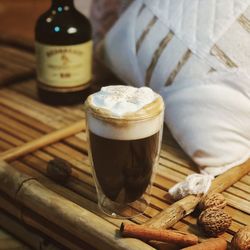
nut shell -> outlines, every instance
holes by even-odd
[[[232,220],[231,216],[229,215],[221,209],[215,208],[208,208],[200,214],[198,221],[198,223],[204,232],[209,236],[217,236],[223,233],[230,227]]]
[[[49,177],[56,182],[61,184],[65,184],[68,180],[71,175],[72,171],[71,165],[67,162],[65,160],[58,158],[56,158],[48,162],[47,169],[46,173],[48,177]]]
[[[212,193],[207,195],[201,200],[201,201],[199,205],[200,210],[204,210],[208,208],[214,207],[215,208],[219,208],[223,209],[227,204],[226,200],[222,194],[218,193]]]
[[[242,228],[234,235],[234,236],[231,242],[232,246],[231,244],[233,250],[250,250],[250,226],[246,226]]]

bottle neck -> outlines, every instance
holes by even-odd
[[[52,8],[64,7],[65,6],[74,7],[74,0],[52,0]]]

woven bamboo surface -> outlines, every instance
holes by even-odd
[[[0,58],[0,66],[1,74],[0,83],[9,83],[15,81],[15,83],[4,86],[0,89],[0,152],[2,152],[25,143],[41,136],[42,135],[70,124],[75,121],[84,120],[84,116],[83,105],[71,107],[53,107],[42,104],[37,100],[36,91],[36,83],[34,77],[34,59],[32,53],[27,51],[2,45],[0,48],[1,56],[3,52],[7,59]],[[11,165],[17,169],[34,177],[40,182],[49,188],[77,204],[92,211],[105,219],[107,223],[112,223],[118,227],[121,221],[103,216],[99,211],[96,204],[96,194],[89,164],[86,148],[86,134],[83,132],[76,135],[41,149],[12,162]],[[167,130],[165,130],[164,141],[162,148],[159,167],[153,188],[152,206],[146,210],[146,213],[135,218],[133,222],[138,223],[142,223],[154,216],[160,211],[168,206],[172,202],[167,192],[172,185],[182,180],[188,175],[197,171],[196,167],[175,142]],[[250,173],[224,192],[223,193],[228,202],[228,205],[225,210],[234,218],[231,226],[228,231],[221,236],[230,242],[233,234],[241,227],[250,223]],[[59,157],[64,159],[72,164],[74,168],[72,182],[66,187],[55,185],[45,175],[46,163],[55,157]],[[193,216],[188,216],[174,226],[175,229],[192,232],[201,237],[205,237],[196,225],[196,218],[194,214]],[[50,235],[51,232],[48,227],[40,230],[44,233]],[[92,249],[87,243],[82,249]],[[70,235],[68,241],[75,240]]]
[[[1,229],[0,230],[0,250],[29,250],[30,248],[16,239],[11,236],[10,234],[5,231]]]

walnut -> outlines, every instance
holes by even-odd
[[[227,204],[227,203],[223,195],[219,193],[211,193],[207,195],[201,200],[201,201],[199,205],[200,210],[204,210],[208,208],[215,207],[215,208],[219,208],[223,209]]]
[[[246,226],[242,228],[234,235],[234,236],[231,242],[233,250],[250,250],[250,226]]]
[[[56,158],[48,162],[46,175],[56,182],[60,183],[61,184],[65,184],[68,180],[72,172],[72,169],[70,164],[64,160],[59,158]]]
[[[209,236],[217,236],[223,233],[230,227],[232,220],[231,216],[229,215],[221,209],[212,207],[205,210],[201,213],[198,219],[198,223],[206,234]]]

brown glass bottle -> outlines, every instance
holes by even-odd
[[[55,105],[68,105],[83,102],[88,94],[92,76],[92,51],[91,28],[90,22],[86,17],[76,10],[73,0],[53,0],[50,9],[40,16],[36,24],[35,33],[36,48],[37,68],[38,92],[39,97],[44,103]]]

